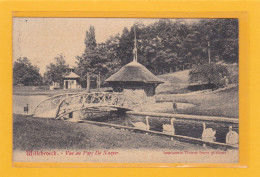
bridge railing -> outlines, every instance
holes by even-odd
[[[45,100],[38,104],[33,113],[34,117],[53,117],[55,113],[55,111],[54,111],[57,107],[61,100],[68,96],[76,95],[82,93],[67,93],[63,94],[59,94],[51,97]]]
[[[59,117],[63,114],[65,114],[72,110],[79,109],[87,107],[96,106],[119,106],[123,107],[125,99],[125,97],[123,93],[110,92],[93,92],[89,93],[81,92],[79,93],[68,93],[56,95],[45,100],[39,104],[36,108],[34,112],[34,117],[44,117],[51,118],[49,117],[55,118]]]
[[[104,92],[93,92],[91,93],[84,93],[63,98],[57,106],[56,110],[56,114],[55,117],[58,118],[63,117],[61,116],[66,115],[71,112],[81,109],[93,107],[112,106],[121,106],[123,107],[124,100],[124,96],[122,93]]]

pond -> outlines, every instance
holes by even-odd
[[[107,113],[103,112],[104,113],[97,113],[85,119],[87,119],[93,121],[103,122],[120,125],[134,127],[134,123],[139,122],[146,123],[145,116],[141,115],[134,115],[128,114],[124,115],[110,114],[108,111]],[[175,130],[175,134],[177,135],[181,135],[196,138],[201,138],[203,130],[203,121],[197,120],[191,120],[175,119],[173,125]],[[208,121],[204,121],[206,124],[206,128],[212,128],[215,132],[216,130],[216,136],[215,134],[216,140],[214,141],[218,142],[225,143],[226,139],[226,136],[229,131],[229,126],[232,126],[232,130],[237,132],[237,134],[239,130],[238,128],[238,124],[233,123],[217,122]],[[156,117],[150,117],[149,120],[149,130],[163,132],[163,124],[167,124],[170,125],[170,118]]]
[[[37,106],[39,103],[48,98],[48,96],[44,95],[26,95],[28,96],[21,95],[14,95],[13,93],[13,113],[19,114],[23,114],[24,112],[24,106],[25,108],[28,103],[28,107],[29,109],[28,114],[33,114],[34,110]]]

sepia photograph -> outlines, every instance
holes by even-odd
[[[13,162],[69,162],[92,163],[239,163],[239,20],[235,18],[124,18],[51,18],[13,17],[13,126]]]

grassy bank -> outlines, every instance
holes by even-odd
[[[158,76],[158,77],[164,81],[164,83],[159,85],[156,89],[156,93],[159,94],[179,94],[191,92],[188,88],[189,84],[189,71],[191,70],[184,70],[186,71],[182,71],[171,73]]]
[[[112,148],[127,149],[163,149],[186,150],[186,149],[193,150],[198,149],[202,147],[183,142],[175,141],[170,141],[170,138],[159,136],[127,131],[118,129],[114,129],[104,126],[105,127],[84,123],[75,123],[59,120],[55,120],[40,118],[31,118],[33,117],[14,114],[13,117],[13,144],[14,150],[32,150],[55,149],[108,149]]]
[[[220,91],[205,91],[189,94],[173,94],[159,95],[156,99],[163,101],[170,101],[175,100],[175,102],[180,103],[187,103],[192,104],[195,106],[185,109],[178,109],[178,113],[185,114],[201,115],[216,116],[232,117],[234,118],[239,116],[239,106],[238,87],[234,87],[232,88]],[[164,112],[172,113],[172,109],[168,109],[170,110],[165,110]]]

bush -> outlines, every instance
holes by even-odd
[[[228,83],[229,74],[228,69],[227,67],[220,64],[212,63],[209,64],[199,65],[190,71],[189,75],[189,79],[190,83],[208,84],[209,85],[211,86],[212,90],[216,88],[218,88],[224,86]]]
[[[239,82],[239,76],[237,75],[229,75],[231,76],[227,79],[229,79],[229,83],[232,84],[236,84],[236,86]]]

